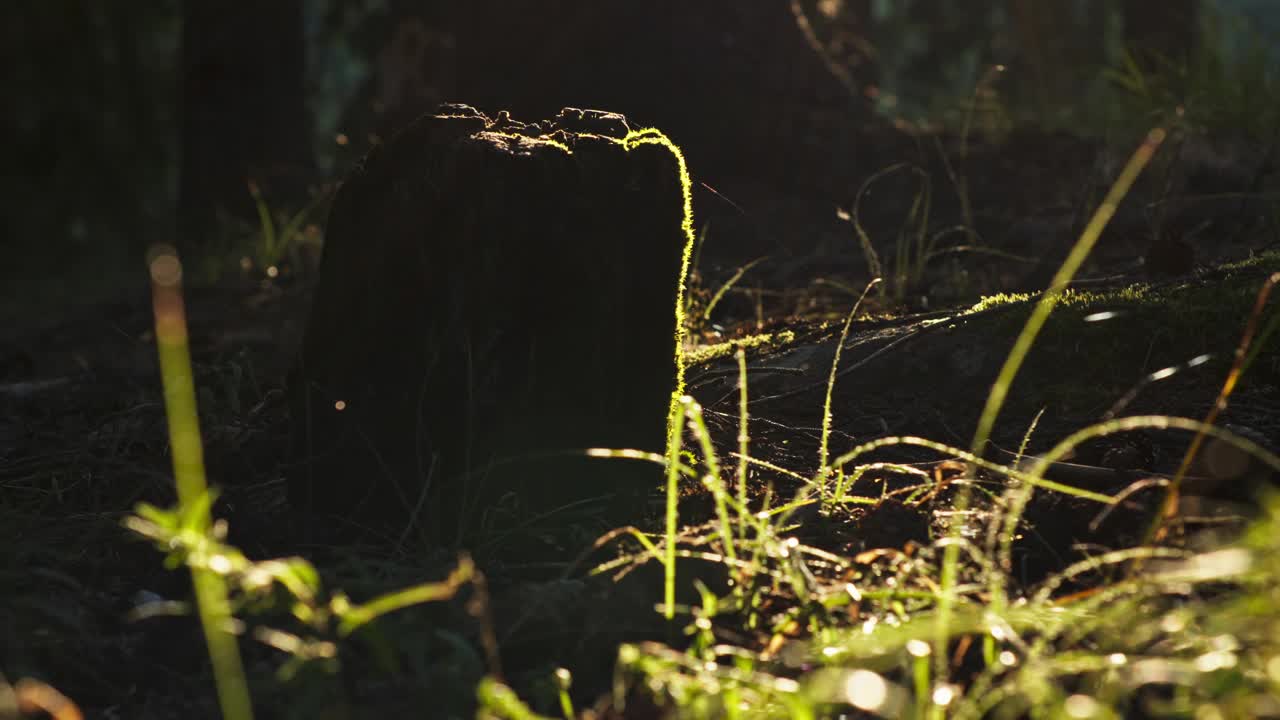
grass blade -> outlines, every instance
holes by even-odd
[[[1212,426],[1222,412],[1226,410],[1229,399],[1246,367],[1251,356],[1250,351],[1263,313],[1272,290],[1280,280],[1280,272],[1270,276],[1260,289],[1242,337],[1234,355],[1233,363],[1213,406],[1204,420],[1205,426]],[[1162,509],[1147,534],[1148,541],[1161,539],[1165,529],[1165,522],[1176,515],[1178,505],[1180,485],[1195,459],[1205,439],[1204,429],[1197,432],[1182,459],[1166,492]]]
[[[157,344],[164,392],[164,398],[179,504],[182,509],[194,507],[208,495],[184,307],[181,291],[182,265],[172,247],[162,246],[152,250],[149,266],[152,283]],[[229,630],[231,615],[225,583],[219,575],[201,565],[191,564],[193,584],[200,620],[212,663],[222,716],[228,720],[248,720],[254,716],[236,638]],[[212,522],[206,508],[194,522],[201,532],[211,532]]]
[[[837,341],[825,395],[819,453],[818,477],[820,498],[825,505],[826,499],[826,482],[831,469],[827,464],[829,452],[829,439],[832,422],[831,402],[842,350],[853,320],[870,290],[880,282],[882,278],[876,277],[869,282],[847,316]]]
[[[1157,128],[1149,132],[1145,140],[1134,153],[1086,227],[1065,261],[1054,276],[1048,289],[1037,304],[1009,354],[989,394],[976,431],[971,448],[975,454],[982,454],[1014,379],[1040,331],[1060,299],[1067,285],[1075,276],[1095,245],[1120,204],[1167,135],[1163,129]]]

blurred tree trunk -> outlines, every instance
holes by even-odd
[[[217,232],[220,213],[252,221],[257,215],[246,184],[257,183],[267,201],[275,205],[295,205],[301,201],[312,157],[305,91],[305,43],[302,0],[275,0],[265,3],[229,3],[216,0],[185,0],[182,37],[182,128],[179,191],[180,245],[192,249],[204,247]]]

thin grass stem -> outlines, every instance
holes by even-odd
[[[175,249],[159,245],[150,252],[149,267],[152,284],[156,334],[173,466],[181,515],[195,526],[190,529],[205,536],[212,531],[212,521],[208,511],[208,494],[184,304],[181,291],[182,267]],[[193,562],[190,566],[199,616],[212,664],[221,713],[228,720],[250,720],[254,715],[236,637],[229,629],[232,617],[224,578],[205,565]]]
[[[848,314],[843,325],[834,350],[832,364],[825,392],[819,455],[817,482],[819,486],[820,499],[825,506],[827,498],[826,486],[830,468],[827,463],[829,450],[829,441],[832,423],[831,403],[835,384],[838,374],[840,358],[851,324],[870,290],[880,282],[881,278],[875,277],[868,283]]]
[[[1214,404],[1204,419],[1204,426],[1212,426],[1222,412],[1226,410],[1230,397],[1245,369],[1252,343],[1272,290],[1280,279],[1280,273],[1273,273],[1260,289],[1239,344],[1234,354],[1232,365]],[[1202,428],[1195,435],[1166,490],[1162,506],[1147,534],[1147,542],[1161,539],[1167,522],[1176,515],[1181,484],[1198,454],[1206,436]]]
[[[738,500],[743,511],[739,516],[739,535],[741,540],[746,541],[747,506],[748,502],[747,494],[749,437],[747,371],[745,352],[742,348],[738,348],[735,353],[739,376],[739,415],[737,484]]]
[[[720,534],[725,547],[725,552],[730,560],[736,560],[735,542],[727,506],[731,499],[723,483],[719,464],[711,438],[703,417],[700,405],[695,402],[686,403],[687,425],[699,444],[703,454],[703,462],[707,469],[702,481],[712,493],[720,528]],[[745,518],[745,513],[740,513],[739,518]]]
[[[1157,128],[1149,132],[1143,142],[1133,154],[1052,280],[1048,289],[1036,305],[1009,353],[989,393],[978,423],[971,447],[972,455],[981,456],[985,451],[996,421],[1015,378],[1043,326],[1061,298],[1067,286],[1082,266],[1121,203],[1167,136],[1165,129]],[[942,590],[938,609],[935,639],[935,668],[939,674],[939,681],[944,680],[948,671],[945,654],[958,567],[958,556],[955,547],[948,547],[944,552],[941,574]],[[968,509],[969,493],[963,491],[957,496],[956,507],[960,512]],[[962,522],[951,530],[957,535],[963,531]],[[1043,465],[1032,476],[1040,476],[1048,465]]]

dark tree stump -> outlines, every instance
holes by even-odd
[[[625,142],[630,129],[621,115],[566,109],[553,120],[535,124],[514,123],[503,113],[493,121],[468,106],[449,105],[417,121],[372,154],[347,179],[334,199],[318,284],[300,359],[289,384],[295,431],[289,498],[298,509],[384,529],[401,529],[412,519],[439,541],[457,541],[502,494],[514,491],[522,506],[541,511],[659,477],[648,464],[592,460],[579,451],[589,447],[663,448],[667,407],[677,372],[672,341],[687,233],[680,161],[661,144]]]

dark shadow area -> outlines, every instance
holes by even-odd
[[[236,639],[257,717],[522,717],[518,701],[545,717],[720,717],[737,701],[769,717],[968,712],[1008,690],[1010,715],[1070,716],[1077,696],[1119,716],[1276,711],[1273,607],[1280,581],[1269,501],[1280,434],[1280,377],[1270,285],[1280,271],[1280,11],[1261,0],[908,0],[312,0],[107,3],[35,0],[0,10],[0,65],[10,99],[0,129],[13,147],[0,186],[0,717],[40,717],[55,689],[92,718],[220,717],[221,711],[187,567],[206,568],[229,587]],[[965,455],[1014,342],[1143,138],[1158,148],[1114,208],[1027,355],[978,457]],[[214,525],[177,503],[173,380],[192,382]],[[1153,426],[1113,428],[1048,464],[1038,486],[1024,472],[1066,436],[1102,421],[1154,415],[1209,420],[1230,437]],[[178,253],[185,326],[169,325],[154,263]],[[159,354],[183,337],[192,364],[162,377]],[[1151,659],[1138,683],[1109,670],[1117,656]],[[953,635],[935,639],[937,608],[954,600]],[[862,700],[869,675],[883,682],[880,706]],[[1098,561],[1152,541],[1142,558]]]

